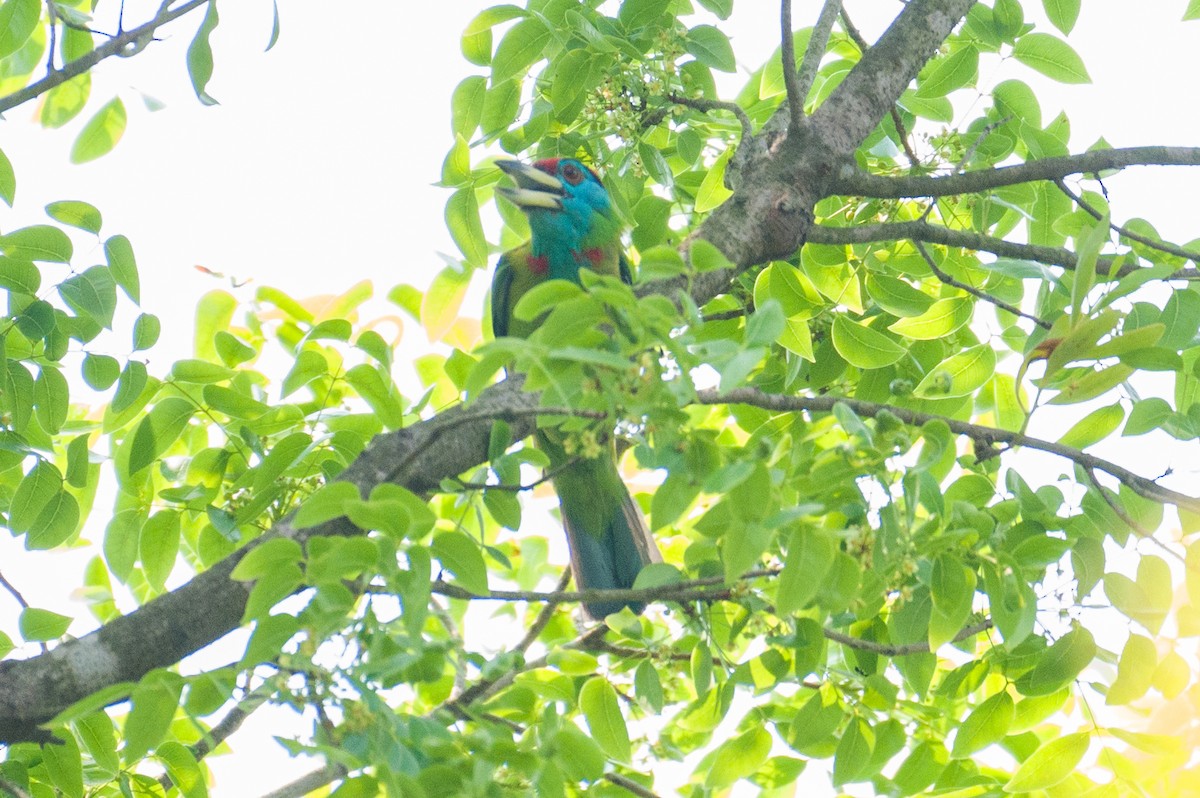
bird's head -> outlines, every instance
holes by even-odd
[[[597,225],[607,228],[615,224],[615,217],[609,197],[597,174],[575,158],[548,158],[529,164],[513,160],[499,160],[495,164],[514,181],[516,187],[497,186],[497,193],[514,203],[527,215],[535,240],[541,238],[579,241],[587,238]]]

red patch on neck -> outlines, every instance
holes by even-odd
[[[549,262],[547,256],[531,256],[527,258],[528,267],[536,274],[541,275],[547,273],[549,266]]]
[[[586,258],[595,266],[600,264],[604,258],[604,253],[602,249],[598,247],[588,248],[583,254]]]

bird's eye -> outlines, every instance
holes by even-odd
[[[572,185],[577,185],[583,180],[583,174],[579,168],[572,164],[568,163],[563,166],[562,171],[562,175],[565,180]]]

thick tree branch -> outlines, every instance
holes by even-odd
[[[897,108],[893,105],[889,113],[895,127],[902,146],[911,166],[916,167],[920,161],[909,140],[909,133],[903,120]],[[859,49],[861,53],[865,53],[870,46],[850,18],[843,7],[840,14],[844,30]]]
[[[744,404],[780,412],[808,411],[813,412],[831,412],[835,404],[844,404],[860,416],[873,417],[888,412],[909,425],[921,426],[934,421],[945,423],[953,433],[971,438],[978,448],[993,449],[998,443],[1011,447],[1025,447],[1050,453],[1074,462],[1086,469],[1100,470],[1116,478],[1142,497],[1184,508],[1194,512],[1200,512],[1200,499],[1162,486],[1123,467],[1075,448],[1036,438],[1017,432],[965,422],[943,416],[915,411],[896,406],[834,396],[808,397],[765,393],[753,388],[738,388],[724,393],[709,389],[698,391],[696,400],[701,404]]]
[[[1200,166],[1200,148],[1188,147],[1148,146],[1094,151],[1074,155],[1036,160],[1017,165],[975,170],[939,176],[885,176],[856,172],[838,176],[831,186],[833,193],[884,198],[934,197],[975,193],[1001,187],[1042,180],[1054,181],[1073,174],[1088,174],[1137,166]]]
[[[131,47],[139,48],[152,39],[154,32],[160,27],[190,12],[207,4],[210,0],[188,0],[177,8],[168,10],[166,2],[154,18],[139,27],[119,33],[100,46],[65,65],[61,69],[52,71],[43,78],[18,91],[0,98],[0,114],[44,94],[53,88],[86,72],[103,60],[113,56],[126,55]]]
[[[804,117],[803,104],[807,95],[800,92],[795,51],[795,38],[792,14],[792,0],[781,0],[780,26],[781,40],[781,68],[785,86],[786,98],[793,127],[798,128],[803,122]]]

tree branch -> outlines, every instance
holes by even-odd
[[[298,778],[291,782],[269,793],[264,794],[261,798],[302,798],[317,789],[347,776],[349,772],[345,766],[338,763],[328,763],[323,767]]]
[[[979,447],[993,448],[1000,443],[1013,447],[1019,446],[1047,452],[1077,463],[1084,468],[1100,470],[1114,477],[1145,498],[1182,507],[1193,512],[1200,512],[1200,499],[1162,486],[1123,467],[1075,448],[1002,429],[969,423],[946,417],[873,402],[833,396],[807,397],[765,393],[753,388],[738,388],[723,393],[712,389],[697,391],[698,404],[744,404],[780,412],[808,411],[813,412],[831,412],[835,404],[844,404],[861,416],[874,417],[886,412],[913,426],[921,426],[934,421],[945,423],[954,434],[970,437]]]
[[[941,282],[964,291],[984,301],[994,305],[1013,314],[1030,320],[1038,326],[1048,330],[1052,328],[1052,324],[1034,315],[1026,313],[1010,303],[993,296],[975,287],[962,282],[954,278],[942,270],[940,268],[921,242],[914,240],[914,245],[934,274]]]
[[[1001,257],[1035,262],[1073,270],[1077,262],[1076,254],[1064,248],[1015,243],[974,231],[955,229],[918,220],[843,227],[827,225],[814,225],[809,229],[808,242],[824,244],[856,244],[895,241],[904,239],[991,253]],[[1166,280],[1200,280],[1200,270],[1188,266],[1165,276]],[[1097,260],[1098,274],[1109,274],[1115,256],[1104,255]],[[1121,277],[1147,267],[1125,264],[1116,269],[1115,277]]]
[[[931,652],[928,641],[906,644],[886,644],[857,638],[827,628],[822,630],[825,638],[854,649],[891,657],[896,657]],[[994,622],[989,618],[965,627],[958,632],[950,642],[957,643],[993,628]]]
[[[1074,155],[1036,160],[1017,165],[982,169],[938,176],[885,176],[856,172],[838,176],[833,182],[834,193],[884,198],[933,197],[977,193],[1000,187],[1042,180],[1054,181],[1073,174],[1087,174],[1138,166],[1200,166],[1200,148],[1188,147],[1147,146],[1094,151]]]
[[[826,51],[831,32],[841,10],[841,0],[825,0],[817,21],[813,27],[806,50],[793,84],[787,85],[792,125],[804,124],[804,105],[811,90],[821,63]]]
[[[253,691],[231,709],[218,724],[205,733],[199,741],[189,748],[197,761],[202,759],[238,730],[250,715],[268,701],[274,693],[274,687],[265,682]],[[157,779],[165,791],[170,790],[173,784],[169,774],[165,773]]]
[[[1108,226],[1121,236],[1167,254],[1181,257],[1200,264],[1200,253],[1147,237],[1134,232],[1125,227],[1111,222]],[[1087,213],[1097,220],[1105,218],[1102,213],[1069,188],[1062,179],[1055,179],[1055,184],[1061,191]]]
[[[86,72],[103,60],[116,55],[125,55],[127,48],[138,45],[151,39],[158,28],[206,4],[210,0],[188,0],[177,8],[168,10],[166,2],[154,18],[139,27],[119,33],[100,46],[65,65],[61,69],[51,71],[42,79],[0,99],[0,114],[37,97],[57,86]]]

